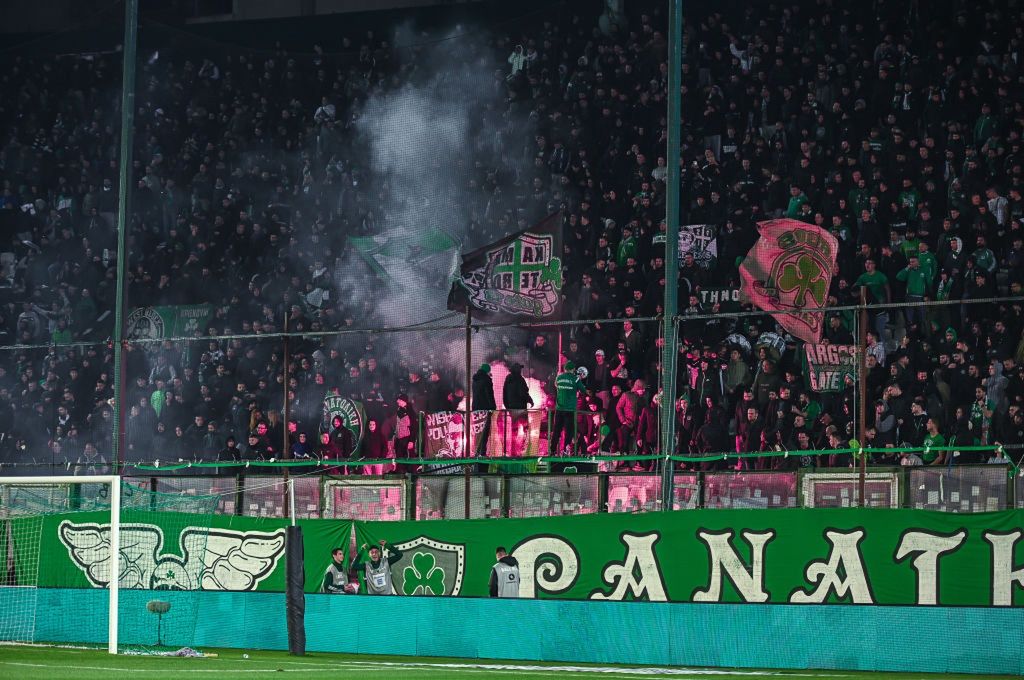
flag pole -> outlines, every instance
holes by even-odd
[[[472,350],[472,326],[471,305],[467,300],[465,320],[465,366],[466,372],[464,401],[465,405],[464,422],[464,457],[472,457],[471,442],[471,410]],[[471,488],[470,465],[465,465],[464,470],[465,474],[464,485],[464,517],[469,520],[470,512],[470,496]]]
[[[860,291],[859,330],[858,384],[859,396],[858,433],[859,448],[863,449],[866,442],[866,397],[867,393],[866,384],[867,326],[866,287],[861,286]],[[859,471],[858,490],[861,507],[866,507],[865,489],[866,477],[866,455],[861,451],[859,457]]]
[[[662,510],[672,510],[672,464],[670,456],[674,454],[676,370],[678,357],[676,316],[678,303],[678,241],[680,214],[681,171],[680,164],[681,88],[682,30],[681,0],[669,0],[669,28],[668,33],[669,53],[666,167],[666,217],[664,323],[664,343],[661,366],[662,378],[662,398],[660,408],[660,452],[662,459]]]

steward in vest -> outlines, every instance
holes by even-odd
[[[490,576],[489,593],[491,597],[508,598],[519,598],[520,573],[518,563],[515,557],[508,555],[504,547],[497,547],[496,552],[497,562],[492,568]]]
[[[361,548],[359,555],[353,566],[354,571],[363,573],[367,594],[376,595],[387,595],[394,594],[391,572],[391,566],[402,558],[402,552],[382,539],[377,546],[368,547],[365,543]],[[383,552],[386,548],[388,554],[387,558],[383,558]]]
[[[344,550],[341,548],[337,548],[332,551],[332,562],[328,567],[325,573],[323,581],[319,592],[329,594],[346,594],[358,592],[358,583],[348,583],[348,572],[344,558]]]

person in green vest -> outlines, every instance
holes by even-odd
[[[403,553],[385,540],[381,538],[379,545],[369,546],[365,543],[360,547],[360,552],[352,566],[353,571],[361,573],[365,584],[367,594],[374,595],[387,595],[394,594],[391,567],[402,558]],[[387,557],[383,557],[386,549]]]
[[[348,569],[345,563],[345,556],[344,549],[339,547],[331,551],[332,562],[327,568],[319,592],[326,594],[350,594],[358,592],[358,583],[348,583]]]
[[[556,393],[556,402],[551,431],[549,437],[549,452],[554,455],[563,450],[560,446],[562,435],[566,434],[566,449],[575,442],[575,413],[579,394],[585,392],[585,387],[575,371],[575,365],[569,361],[564,364],[562,371],[556,377],[555,383]]]
[[[921,269],[919,258],[913,254],[909,259],[908,265],[897,274],[896,279],[906,284],[906,303],[922,303],[928,291],[928,282],[925,272]],[[908,325],[917,324],[919,329],[924,330],[924,308],[918,304],[904,309]]]
[[[921,456],[922,460],[925,465],[941,465],[945,463],[947,452],[934,450],[933,448],[945,446],[946,440],[939,431],[938,425],[935,419],[930,417],[926,423],[926,429],[927,433],[923,441],[924,450]]]

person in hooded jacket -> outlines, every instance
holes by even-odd
[[[487,447],[491,426],[491,414],[497,407],[494,394],[493,381],[490,374],[491,368],[488,363],[483,363],[472,377],[472,411],[487,411],[488,415],[482,430],[476,437],[475,455],[479,457],[486,457],[488,453]]]
[[[533,399],[529,392],[528,384],[522,374],[523,365],[513,361],[508,367],[509,371],[502,388],[503,404],[506,411],[503,415],[505,434],[503,438],[506,448],[505,455],[521,455],[523,444],[520,432],[529,433],[529,421],[528,408],[535,405]]]

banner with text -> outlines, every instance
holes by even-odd
[[[546,412],[539,410],[503,410],[499,411],[472,411],[471,450],[472,456],[510,457],[537,456],[541,450],[541,426]],[[465,458],[464,413],[455,410],[423,414],[423,458]],[[485,447],[481,442],[482,436],[487,438]]]
[[[857,377],[857,347],[853,345],[834,345],[828,344],[806,343],[804,347],[805,374],[808,387],[812,391],[821,393],[842,391],[845,387],[847,380],[855,381]]]
[[[520,564],[521,597],[542,598],[716,602],[829,603],[1007,606],[1024,606],[1022,510],[980,514],[957,514],[914,510],[856,509],[784,509],[768,512],[746,510],[698,510],[667,513],[589,515],[522,519],[444,520],[425,522],[356,522],[357,544],[387,541],[403,552],[392,571],[397,594],[486,596],[496,546],[505,546]]]

